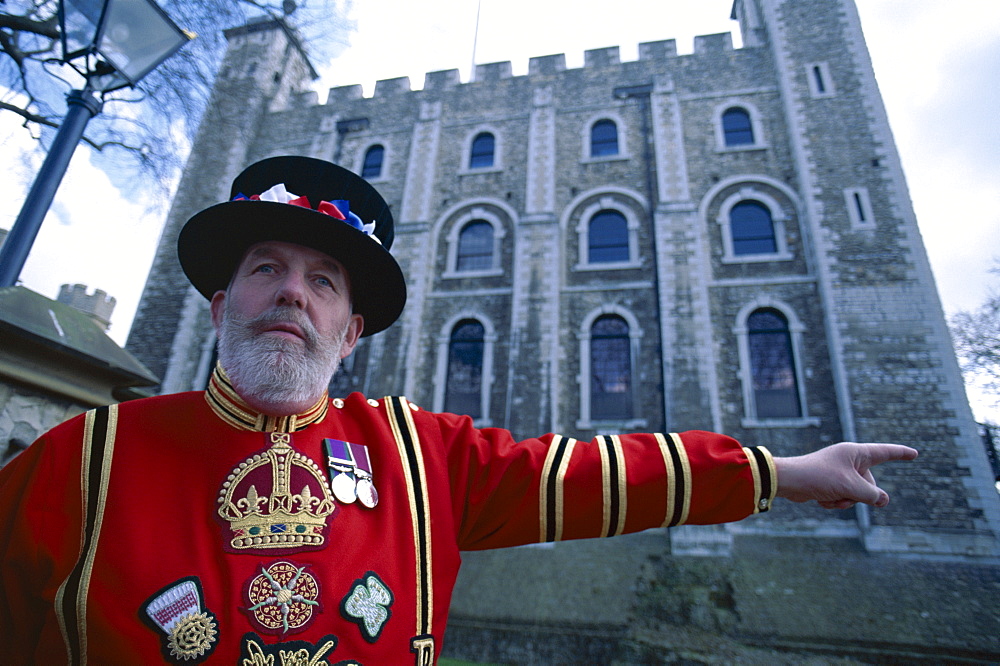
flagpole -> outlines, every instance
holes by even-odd
[[[478,0],[477,7],[477,15],[474,36],[470,77],[470,82],[475,81],[476,67],[476,56],[478,37],[478,33],[480,20],[482,0]]]

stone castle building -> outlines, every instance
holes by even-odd
[[[568,545],[468,556],[454,606],[455,645],[511,644],[537,631],[568,651],[586,644],[621,654],[622,633],[593,627],[636,626],[636,605],[621,596],[657,606],[668,624],[721,633],[745,645],[874,643],[999,653],[994,609],[992,638],[955,602],[942,604],[933,584],[946,560],[965,600],[996,593],[1000,504],[968,404],[855,6],[851,0],[735,0],[743,47],[735,50],[730,34],[699,36],[692,55],[678,55],[673,40],[641,44],[637,61],[621,62],[617,47],[587,51],[583,68],[567,69],[564,54],[531,58],[527,76],[513,76],[510,62],[477,65],[474,81],[461,84],[457,69],[430,73],[416,91],[406,78],[379,81],[369,99],[358,84],[332,88],[323,104],[309,88],[316,75],[293,31],[283,21],[261,21],[227,31],[229,47],[166,226],[127,346],[162,382],[162,392],[203,389],[212,363],[214,341],[206,301],[187,285],[174,252],[177,231],[194,212],[227,198],[230,180],[247,164],[271,155],[298,154],[329,159],[366,176],[390,203],[397,224],[393,252],[408,278],[409,299],[401,320],[386,332],[364,340],[331,385],[331,393],[404,394],[425,408],[469,413],[479,425],[505,427],[522,437],[552,431],[581,437],[620,431],[709,429],[765,446],[778,455],[803,453],[840,440],[901,442],[921,448],[919,462],[879,469],[879,480],[895,498],[886,510],[831,512],[785,503],[770,515],[722,528],[686,528],[594,545]],[[912,609],[936,602],[935,616],[900,614],[898,637],[868,636],[864,627],[802,626],[776,620],[763,630],[748,619],[762,607],[761,592],[741,588],[740,553],[793,552],[792,560],[828,552],[873,590],[872,571],[891,561],[917,591]],[[566,604],[525,603],[531,581],[617,557],[637,558],[635,570],[601,569],[589,593],[562,589]],[[671,601],[656,600],[661,580],[679,569],[701,584]],[[507,567],[525,583],[515,591],[489,576]],[[966,626],[949,643],[935,626]],[[795,578],[793,567],[753,575]],[[696,555],[716,561],[711,575],[700,568]],[[495,659],[527,659],[513,647]],[[872,602],[872,623],[889,614]],[[565,645],[566,626],[584,627]]]

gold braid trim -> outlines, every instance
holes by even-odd
[[[212,374],[205,394],[205,398],[210,407],[222,420],[236,428],[243,430],[263,432],[279,432],[286,433],[301,430],[314,423],[322,422],[329,410],[329,399],[325,391],[316,403],[303,413],[283,416],[271,416],[257,412],[243,401],[235,390],[221,365],[217,364]]]

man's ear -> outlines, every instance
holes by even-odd
[[[362,315],[356,314],[352,314],[349,320],[344,342],[341,349],[340,354],[341,359],[345,358],[352,353],[364,329],[364,320]]]
[[[214,293],[210,302],[210,307],[212,322],[217,334],[221,326],[225,305],[225,300],[226,292],[221,290]]]

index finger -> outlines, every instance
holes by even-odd
[[[901,460],[912,460],[918,457],[919,453],[916,449],[903,445],[888,443],[866,443],[862,445],[870,459],[870,464],[875,465],[890,461]]]

